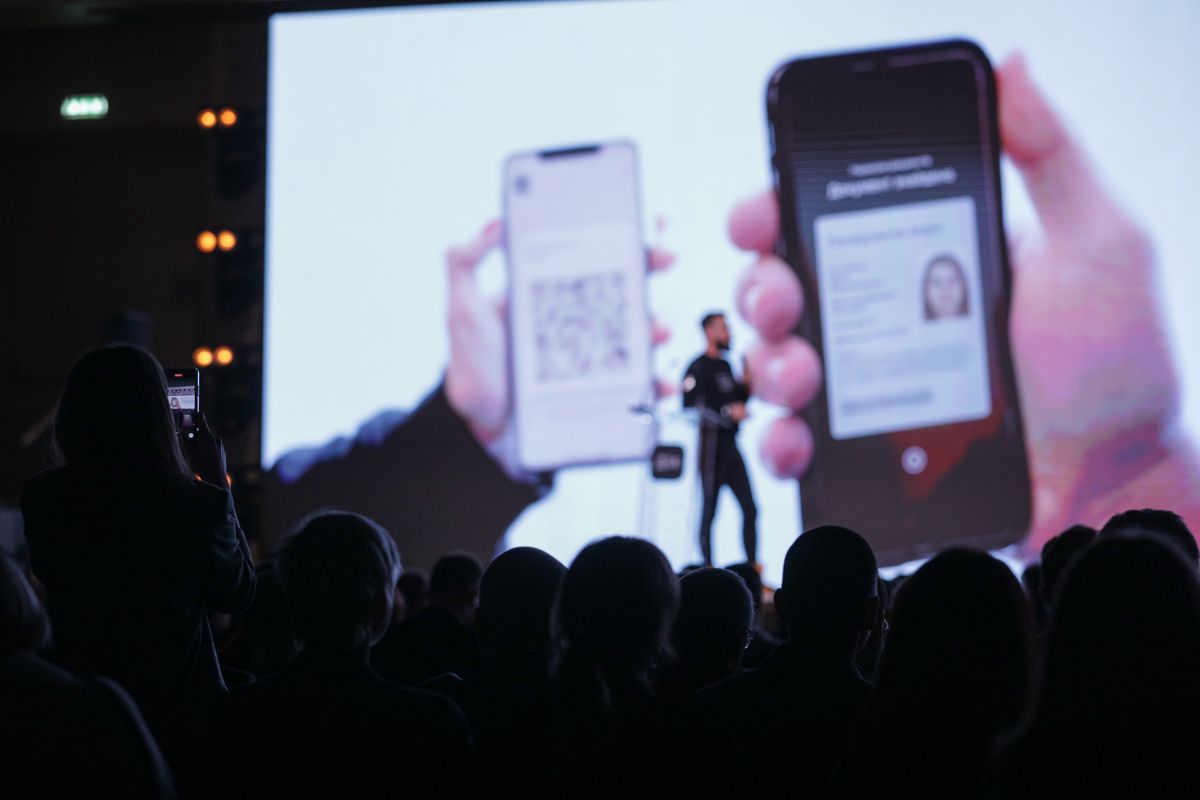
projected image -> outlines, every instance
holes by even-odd
[[[675,563],[758,561],[771,582],[794,535],[814,521],[851,524],[894,564],[957,541],[1029,551],[1073,522],[1097,524],[1128,506],[1165,507],[1196,515],[1198,401],[1181,390],[1200,379],[1200,355],[1173,352],[1200,331],[1183,298],[1198,296],[1191,233],[1181,216],[1198,173],[1184,132],[1200,120],[1172,100],[1186,55],[1171,16],[1143,20],[1165,34],[1129,39],[1119,20],[1097,10],[1070,43],[1014,13],[929,2],[925,14],[840,16],[816,3],[633,3],[429,8],[279,15],[272,19],[264,436],[267,536],[278,536],[315,508],[344,506],[376,518],[396,536],[405,563],[422,567],[455,548],[487,556],[510,545],[536,545],[567,561],[592,538],[623,532],[651,538]],[[788,111],[768,119],[768,86],[781,67],[798,59],[963,37],[981,45],[998,78],[969,59],[930,71],[891,61],[774,96]],[[1115,66],[1096,54],[1133,49],[1142,82],[1113,71],[1110,103],[1084,102]],[[703,358],[728,386],[685,408],[690,368]],[[656,443],[684,447],[682,477],[656,481],[647,462]],[[870,119],[899,121],[887,137],[869,129]],[[1121,96],[1148,113],[1113,114]],[[844,113],[803,114],[833,100]]]

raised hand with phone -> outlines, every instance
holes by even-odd
[[[1016,56],[997,71],[998,126],[1005,150],[1021,173],[1038,212],[1045,238],[1035,247],[1019,249],[1014,256],[1012,306],[1007,331],[1011,338],[1032,490],[1032,518],[1024,545],[1032,551],[1071,522],[1099,523],[1122,508],[1146,505],[1175,508],[1186,517],[1198,511],[1192,490],[1200,476],[1193,444],[1177,428],[1178,387],[1156,294],[1155,260],[1146,236],[1101,186],[1082,152],[1030,78],[1023,60]],[[822,394],[822,362],[807,338],[793,333],[817,300],[774,251],[788,225],[773,191],[738,204],[730,216],[729,233],[735,245],[760,255],[739,283],[739,309],[763,339],[753,354],[757,396],[808,415],[778,419],[763,440],[763,458],[780,475],[803,476],[823,458],[821,437],[814,437],[812,399]],[[980,482],[975,493],[980,498],[995,490],[990,482]]]
[[[181,450],[196,477],[208,483],[224,488],[229,486],[226,454],[221,439],[212,432],[200,407],[200,388],[199,371],[195,368],[181,368],[171,367],[164,370],[168,400]]]
[[[642,242],[635,147],[629,142],[612,143],[517,154],[508,160],[503,174],[506,220],[489,223],[473,241],[446,251],[450,286],[448,320],[451,349],[445,384],[447,398],[481,443],[511,472],[534,474],[569,465],[645,458],[653,445],[651,430],[640,417],[656,395],[650,361],[650,349],[669,335],[648,317],[644,273],[669,267],[674,256],[658,247],[646,250]],[[488,253],[503,244],[509,260],[509,290],[505,300],[484,298],[476,281],[476,268]]]
[[[222,488],[228,488],[229,484],[226,452],[221,438],[212,431],[203,412],[196,411],[194,435],[184,440],[183,448],[184,454],[197,477],[206,482]]]

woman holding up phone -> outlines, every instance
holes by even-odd
[[[208,620],[209,612],[238,612],[250,606],[255,590],[255,568],[226,483],[224,449],[198,414],[198,431],[185,460],[168,403],[163,369],[152,355],[138,348],[118,344],[89,352],[71,370],[57,408],[54,437],[64,465],[32,478],[23,489],[22,508],[33,573],[44,586],[60,664],[77,673],[102,675],[118,681],[136,700],[178,774],[189,747],[192,724],[225,687]]]

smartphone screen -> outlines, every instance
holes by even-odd
[[[167,368],[165,372],[166,378],[168,403],[171,409],[179,435],[191,439],[195,437],[195,415],[199,408],[199,374],[196,368]]]
[[[985,54],[971,42],[955,41],[794,61],[773,76],[768,97],[781,216],[783,255],[799,273],[809,303],[799,333],[814,343],[824,362],[824,387],[806,416],[814,433],[814,460],[800,487],[805,526],[833,523],[854,527],[870,538],[884,561],[894,562],[927,555],[953,541],[993,548],[1017,540],[1028,528],[1030,499],[1022,426],[1008,340],[1009,271],[1002,227],[994,80]]]
[[[505,239],[509,269],[510,366],[519,462],[529,470],[544,470],[568,465],[647,458],[654,441],[643,411],[652,400],[649,327],[645,288],[646,263],[640,215],[636,150],[630,142],[615,143],[514,155],[504,166]]]

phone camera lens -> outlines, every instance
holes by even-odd
[[[515,178],[514,185],[515,190],[518,194],[522,194],[526,193],[529,187],[529,180],[527,176],[523,175],[519,175]]]

